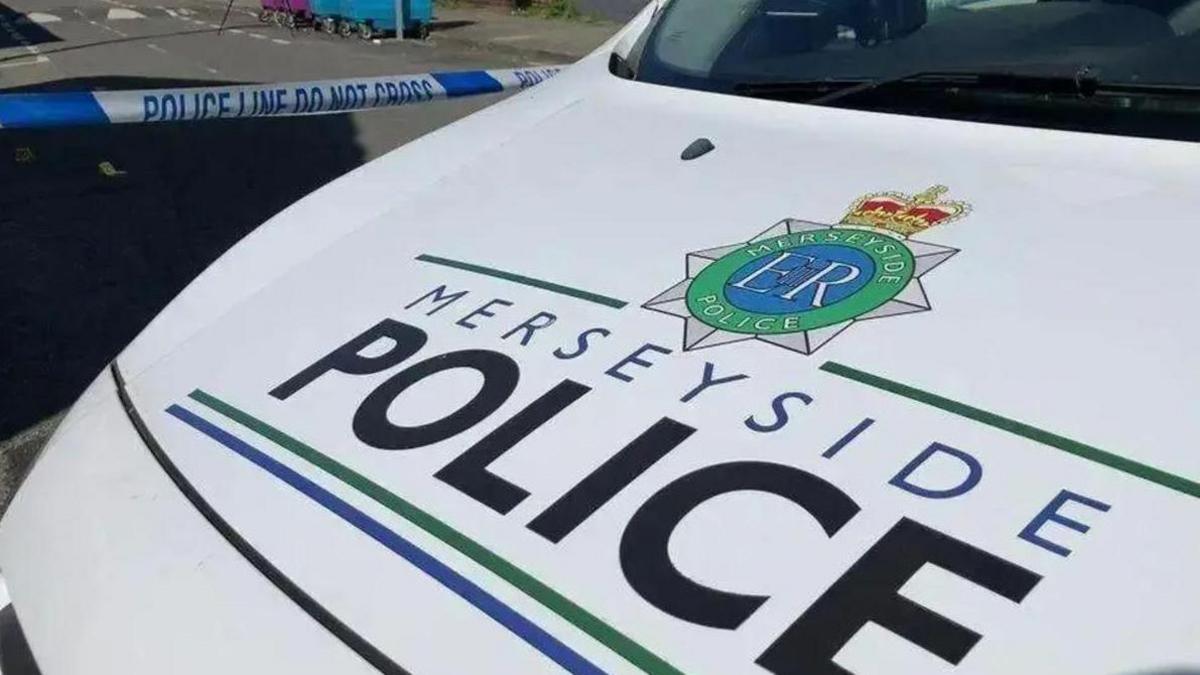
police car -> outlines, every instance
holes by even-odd
[[[4,673],[824,673],[1168,673],[1200,668],[1200,370],[1195,348],[1200,157],[1200,4],[1192,1],[675,0],[652,4],[608,44],[548,82],[420,139],[335,181],[264,224],[196,279],[88,388],[42,453],[0,526],[0,569],[12,602],[0,615]]]

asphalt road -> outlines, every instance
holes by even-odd
[[[63,0],[3,0],[0,4],[0,87],[7,88],[56,80],[115,76],[252,82],[288,79],[314,79],[395,74],[399,72],[509,65],[517,65],[518,58],[440,42],[437,22],[431,40],[383,40],[378,44],[261,24],[254,18],[256,2],[236,1],[223,31],[218,32],[226,4],[215,0],[187,0],[182,4],[167,5],[173,0],[76,0],[75,5],[62,5]]]
[[[498,99],[488,96],[344,115],[38,130],[0,130],[0,412],[0,457],[0,511],[7,503],[8,493],[55,423],[55,415],[73,401],[83,388],[191,278],[258,224],[312,190],[371,159]],[[375,44],[259,25],[248,7],[235,7],[224,32],[217,34],[224,6],[192,0],[190,5],[157,5],[171,0],[116,2],[112,0],[10,0],[0,7],[0,91],[174,87],[216,83],[303,80],[536,64],[511,52],[497,53],[437,39]]]

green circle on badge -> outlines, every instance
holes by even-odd
[[[903,242],[891,236],[846,227],[797,232],[749,243],[709,264],[692,280],[685,297],[689,313],[708,326],[727,332],[760,335],[790,334],[846,322],[878,308],[899,294],[915,276],[914,255]]]

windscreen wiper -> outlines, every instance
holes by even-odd
[[[768,98],[813,95],[806,103],[822,105],[869,92],[901,85],[921,88],[985,90],[1040,94],[1072,94],[1084,97],[1094,95],[1100,84],[1088,68],[1082,68],[1072,76],[1034,75],[1010,72],[934,71],[915,72],[894,77],[838,80],[832,79],[786,82],[741,83],[733,87],[736,94]]]
[[[733,92],[746,96],[787,99],[798,98],[809,104],[826,105],[866,93],[899,86],[919,90],[999,92],[1019,94],[1073,96],[1085,99],[1098,95],[1200,98],[1200,87],[1192,85],[1174,85],[1103,82],[1090,69],[1082,66],[1072,75],[1046,75],[1012,72],[924,71],[893,77],[869,79],[829,79],[788,82],[772,81],[737,84]]]
[[[1070,77],[1058,75],[1035,75],[1007,72],[921,72],[890,78],[883,78],[861,83],[808,101],[814,104],[826,104],[863,93],[901,84],[910,84],[943,88],[1010,92],[1014,93],[1074,95],[1087,98],[1095,94],[1099,86],[1099,82],[1087,67],[1083,67]]]

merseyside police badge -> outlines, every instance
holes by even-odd
[[[914,196],[893,192],[869,194],[857,199],[837,226],[787,218],[749,241],[690,253],[686,257],[687,278],[645,304],[645,308],[685,319],[683,346],[686,351],[754,339],[806,354],[812,353],[855,322],[930,310],[930,304],[921,283],[921,277],[959,251],[951,248],[909,239],[911,235],[964,216],[970,211],[966,203],[938,200],[948,188],[935,186]]]

